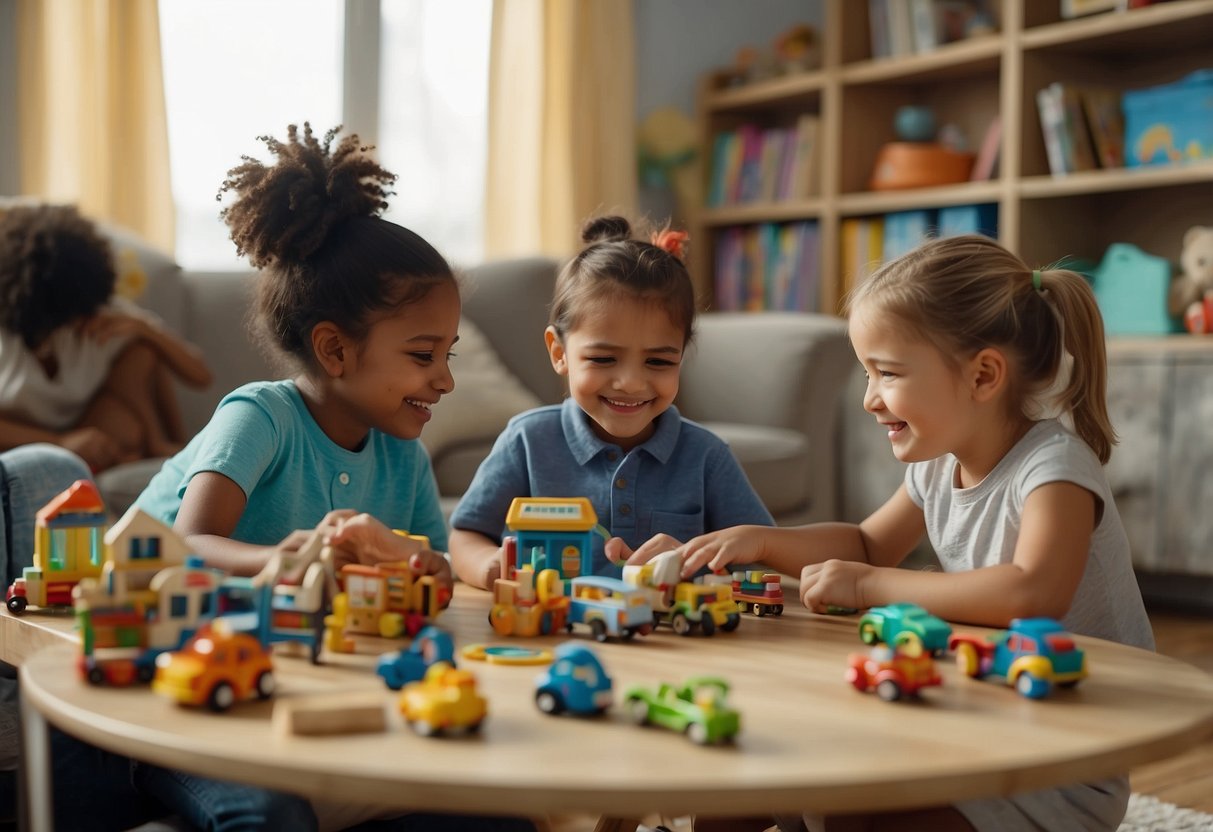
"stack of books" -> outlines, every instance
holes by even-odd
[[[763,128],[752,124],[743,125],[735,130],[719,133],[714,139],[708,205],[714,207],[751,203],[767,203],[803,199],[818,193],[818,138],[820,119],[816,114],[806,113],[799,117],[795,126]]]
[[[1062,175],[1078,171],[1124,167],[1125,130],[1120,93],[1109,89],[1055,82],[1037,92],[1037,105],[1049,168],[1052,175]]]
[[[723,229],[717,239],[715,258],[715,310],[722,311],[817,311],[820,280],[819,230],[816,222],[802,221],[783,224],[767,223]]]

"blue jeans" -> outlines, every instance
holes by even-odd
[[[214,780],[148,764],[135,763],[133,767],[133,782],[141,794],[152,795],[172,812],[203,832],[242,832],[246,830],[290,830],[294,832],[314,832],[317,828],[317,819],[307,798],[232,782]]]
[[[32,565],[35,519],[39,510],[78,479],[92,479],[87,465],[74,453],[51,444],[33,444],[19,447],[0,453],[0,570],[0,578],[5,588],[20,575],[23,567]]]

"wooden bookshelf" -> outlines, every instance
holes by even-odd
[[[906,210],[984,203],[997,204],[999,240],[1034,265],[1045,265],[1069,256],[1097,260],[1112,242],[1127,242],[1177,262],[1184,231],[1192,225],[1209,223],[1213,194],[1213,160],[1178,165],[1093,170],[1061,176],[1050,175],[1035,99],[1036,91],[1056,81],[1107,86],[1121,91],[1169,83],[1196,69],[1213,66],[1213,0],[1172,0],[1133,10],[1065,20],[1052,0],[1000,0],[995,32],[944,45],[930,52],[895,58],[872,58],[867,2],[826,0],[823,66],[817,71],[728,88],[725,74],[710,74],[701,81],[699,108],[701,177],[709,181],[714,136],[743,124],[786,127],[805,111],[820,115],[818,193],[797,201],[705,207],[692,221],[696,285],[707,308],[713,308],[716,240],[730,227],[813,219],[819,230],[820,310],[836,312],[845,283],[841,270],[841,225],[846,219]],[[895,137],[892,124],[895,111],[906,103],[931,106],[939,124],[958,124],[975,151],[996,114],[1002,120],[1002,143],[996,175],[992,180],[912,190],[873,192],[867,186],[878,150]]]

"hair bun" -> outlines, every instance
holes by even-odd
[[[220,212],[240,255],[247,255],[253,267],[306,261],[323,246],[332,228],[351,218],[378,215],[385,207],[396,177],[381,167],[368,153],[371,148],[362,146],[357,134],[348,134],[332,146],[341,126],[328,130],[321,141],[314,136],[310,123],[304,121],[302,138],[296,124],[288,125],[286,142],[267,136],[258,137],[278,160],[270,166],[245,155],[240,165],[229,170],[216,198],[220,200],[228,190],[236,193],[235,201]]]
[[[596,243],[621,241],[631,239],[632,230],[628,220],[620,216],[611,215],[594,218],[586,222],[581,231],[582,242],[588,246]]]

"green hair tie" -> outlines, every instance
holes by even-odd
[[[1040,269],[1034,269],[1032,272],[1032,282],[1034,287],[1038,292],[1042,290],[1042,273]]]

